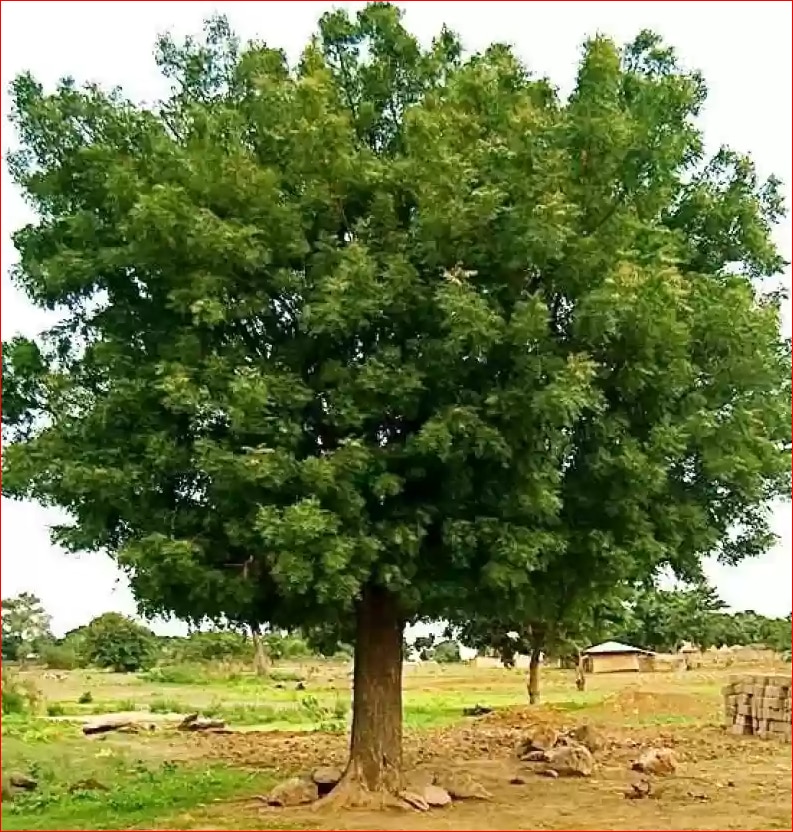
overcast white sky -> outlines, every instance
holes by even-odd
[[[763,174],[776,173],[791,188],[791,2],[754,2],[713,3],[707,2],[406,2],[406,24],[423,40],[429,40],[445,22],[461,36],[467,48],[477,50],[494,41],[511,42],[535,73],[546,74],[566,92],[571,86],[582,40],[599,31],[625,42],[643,28],[653,28],[674,45],[687,65],[701,69],[711,90],[702,122],[711,149],[724,143],[753,155]],[[152,101],[164,90],[151,56],[156,35],[169,29],[176,34],[199,33],[203,19],[217,10],[226,14],[242,39],[261,38],[297,57],[321,13],[334,5],[359,7],[358,3],[287,2],[4,2],[2,6],[2,143],[4,152],[14,140],[6,122],[9,110],[7,87],[13,76],[28,69],[48,87],[64,74],[108,86],[121,85],[132,99]],[[134,602],[125,581],[109,559],[97,555],[69,556],[50,545],[47,526],[55,517],[37,506],[2,500],[2,597],[28,591],[38,594],[52,615],[55,632],[63,632],[109,610],[134,613]],[[727,603],[736,608],[751,608],[767,614],[784,615],[791,610],[791,517],[789,507],[781,506],[774,520],[781,543],[765,556],[732,569],[711,564],[707,571]],[[7,273],[16,256],[9,237],[14,229],[31,218],[3,167],[1,248],[2,272],[2,340],[16,333],[35,334],[47,324],[47,317],[30,306],[10,284]],[[790,259],[790,221],[778,229],[778,241]],[[790,334],[790,306],[784,330]]]

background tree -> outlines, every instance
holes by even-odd
[[[443,639],[434,646],[432,653],[432,657],[434,661],[444,664],[449,663],[458,663],[462,660],[460,648],[460,644],[455,639]]]
[[[418,636],[414,639],[413,648],[417,651],[419,658],[423,661],[428,661],[433,658],[435,642],[435,638],[434,634],[430,633],[424,636]]]
[[[726,606],[715,591],[703,581],[696,584],[669,589],[661,589],[652,583],[634,590],[632,599],[626,606],[624,620],[614,634],[614,638],[655,651],[668,652],[677,651],[685,641],[703,650],[716,643],[719,624],[719,614]]]
[[[546,595],[535,608],[535,620],[527,620],[512,614],[495,617],[491,614],[470,616],[461,626],[450,628],[464,645],[480,650],[495,651],[506,667],[513,667],[518,655],[530,656],[526,682],[529,704],[539,704],[541,696],[541,657],[543,653],[573,660],[577,666],[582,650],[603,639],[624,623],[625,611],[625,589],[620,587],[610,587],[611,596],[605,598],[595,599],[588,595],[586,605],[570,603],[570,594],[564,594],[554,599]],[[547,583],[540,581],[536,590],[541,594]],[[542,609],[544,617],[539,617],[537,609]]]
[[[93,619],[86,627],[82,646],[84,659],[89,664],[123,673],[145,669],[153,665],[157,654],[157,639],[150,630],[131,619],[117,613],[110,612]]]
[[[127,571],[143,612],[293,628],[338,621],[356,634],[351,759],[333,800],[380,797],[400,787],[402,634],[406,622],[423,618],[459,621],[468,613],[531,619],[538,584],[576,576],[575,605],[621,582],[647,579],[662,562],[690,575],[707,552],[733,563],[768,546],[767,502],[790,491],[790,350],[779,338],[779,297],[761,294],[757,279],[777,274],[783,265],[769,234],[782,209],[777,181],[760,182],[750,160],[725,150],[706,163],[694,119],[706,95],[699,75],[684,72],[659,38],[644,32],[623,51],[602,36],[586,42],[573,92],[566,101],[499,44],[467,57],[446,29],[425,49],[403,28],[397,8],[378,2],[356,14],[328,13],[295,67],[277,49],[237,42],[222,19],[210,22],[204,42],[160,40],[157,62],[174,85],[169,99],[151,110],[67,79],[49,94],[29,75],[15,79],[11,96],[22,149],[11,158],[10,171],[39,218],[14,236],[21,260],[13,278],[33,303],[62,311],[64,320],[36,341],[15,338],[3,348],[4,494],[62,506],[73,520],[53,532],[67,550],[108,550]]]
[[[28,654],[38,652],[44,644],[52,640],[50,627],[51,619],[37,596],[27,592],[2,601],[2,634],[3,658],[12,659],[25,659]]]
[[[2,636],[2,659],[5,661],[14,661],[18,659],[21,652],[21,648],[23,644],[21,639],[17,634],[6,628],[5,623],[3,621]]]

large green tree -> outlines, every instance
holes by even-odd
[[[13,277],[33,303],[63,312],[62,322],[35,342],[19,338],[3,346],[4,494],[62,506],[73,519],[53,533],[70,550],[108,550],[127,571],[144,612],[304,627],[355,624],[354,704],[350,759],[337,799],[397,788],[401,765],[401,658],[403,625],[419,616],[458,620],[465,611],[519,609],[542,574],[556,581],[573,571],[586,587],[648,574],[661,561],[692,570],[706,551],[732,561],[764,549],[771,538],[765,514],[768,501],[789,488],[790,350],[779,338],[779,298],[760,295],[756,281],[783,268],[769,232],[782,209],[776,181],[759,182],[750,160],[725,150],[706,163],[694,119],[706,94],[700,77],[680,70],[671,51],[646,32],[623,51],[602,36],[586,43],[574,91],[566,101],[499,44],[469,58],[446,29],[423,49],[388,4],[371,4],[355,16],[327,14],[296,65],[260,42],[241,46],[221,19],[210,22],[203,41],[160,41],[157,60],[174,87],[165,103],[145,109],[114,93],[65,81],[51,94],[27,74],[14,81],[11,95],[22,149],[12,157],[11,172],[40,217],[14,237],[21,259]]]

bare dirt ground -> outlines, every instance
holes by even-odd
[[[697,725],[621,728],[626,715],[671,711],[692,716],[703,711],[703,702],[685,693],[660,694],[629,688],[581,716],[548,706],[540,709],[517,708],[475,719],[461,726],[409,733],[405,743],[405,763],[410,770],[463,771],[475,777],[494,796],[491,801],[464,801],[428,814],[406,811],[329,813],[265,808],[253,804],[235,809],[235,824],[272,828],[287,825],[291,828],[419,830],[440,829],[633,829],[791,829],[791,746],[756,739],[731,736],[715,723]],[[201,755],[252,768],[277,768],[283,772],[305,772],[320,764],[344,764],[347,739],[320,734],[265,735],[250,733],[196,737]],[[608,738],[608,747],[596,755],[597,768],[589,779],[550,779],[540,775],[537,767],[518,761],[514,749],[528,726],[544,720],[562,731],[586,722],[601,727]],[[629,769],[640,749],[655,746],[673,747],[681,766],[672,777],[653,779],[650,796],[636,801],[625,796],[640,777]]]

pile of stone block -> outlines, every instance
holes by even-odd
[[[725,724],[732,733],[772,738],[791,742],[791,677],[783,675],[743,675],[731,677],[730,682],[723,690],[725,713]]]

